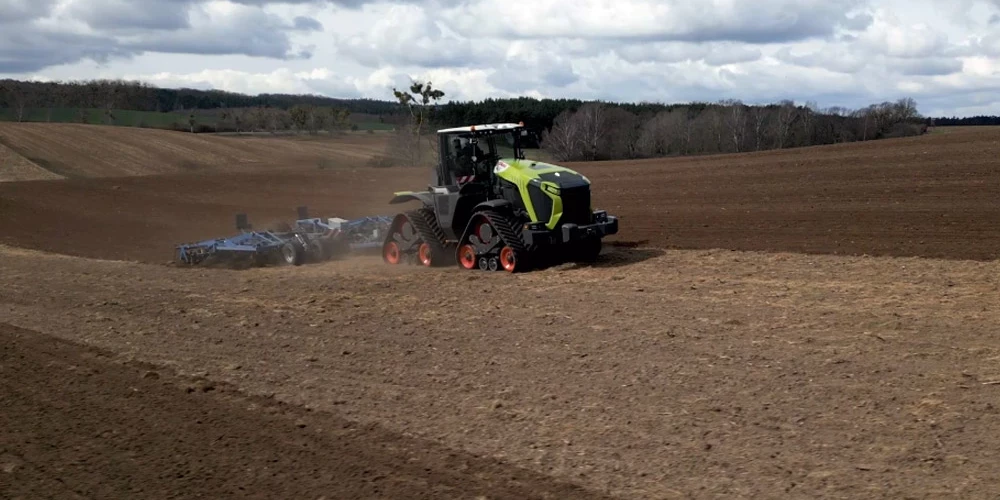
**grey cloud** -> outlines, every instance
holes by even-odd
[[[714,66],[752,62],[761,59],[762,53],[758,48],[740,47],[733,47],[726,50],[712,50],[702,59],[708,64]]]
[[[585,13],[567,12],[565,19],[547,21],[529,20],[489,19],[486,13],[493,11],[481,0],[472,8],[454,7],[441,14],[461,33],[470,37],[494,36],[519,39],[571,38],[602,39],[637,42],[657,42],[676,41],[697,43],[715,41],[755,43],[779,43],[832,37],[841,29],[858,31],[868,28],[874,20],[870,14],[852,12],[853,8],[867,4],[866,0],[855,0],[756,2],[721,2],[728,7],[718,12],[707,12],[688,6],[697,4],[679,1],[671,2],[671,13],[663,18],[661,23],[650,22],[643,26],[625,26],[613,23],[602,24]]]
[[[90,59],[104,64],[113,58],[125,58],[135,55],[138,51],[118,46],[114,39],[107,37],[83,35],[43,30],[33,30],[26,27],[7,27],[0,35],[0,74],[17,74],[38,71],[50,66],[73,63],[83,59]]]
[[[45,17],[51,12],[57,1],[58,0],[0,0],[0,25],[17,23]]]
[[[845,28],[854,31],[863,31],[873,24],[874,18],[870,13],[864,12],[866,13],[860,13],[845,15],[840,24]]]
[[[358,9],[370,4],[377,3],[384,0],[228,0],[234,3],[243,5],[254,6],[276,5],[280,4],[293,5],[326,4],[353,9]],[[427,3],[423,0],[397,0],[392,3],[403,4],[410,4]],[[207,0],[197,0],[200,1],[209,1]]]
[[[961,71],[963,67],[962,62],[956,59],[942,58],[924,58],[922,59],[904,59],[891,62],[890,67],[904,75],[909,76],[940,76],[947,75]]]
[[[702,61],[713,66],[750,62],[760,59],[762,55],[761,51],[755,47],[737,43],[721,43],[705,42],[701,43],[681,42],[666,42],[644,43],[617,42],[619,43],[607,43],[595,46],[595,51],[602,50],[596,47],[606,47],[623,59],[631,63],[657,62],[672,63],[688,61]]]
[[[308,51],[296,53],[287,32],[289,26],[279,19],[259,10],[236,12],[218,23],[170,32],[157,32],[123,42],[123,46],[142,51],[219,55],[241,54],[250,56],[267,57],[280,59],[297,58],[310,55]]]
[[[50,66],[75,63],[87,59],[102,63],[147,52],[225,55],[235,54],[282,59],[309,59],[315,47],[295,47],[288,34],[293,31],[322,31],[323,27],[316,19],[300,16],[289,22],[261,10],[244,8],[224,18],[193,27],[187,15],[191,7],[202,0],[87,0],[69,4],[67,13],[72,17],[85,22],[99,34],[81,34],[42,28],[27,22],[0,28],[0,73],[13,74],[39,71]],[[47,1],[34,3],[0,0],[5,20],[10,16],[25,18],[46,16],[52,3]]]
[[[88,1],[77,1],[70,5],[68,13],[73,17],[86,23],[94,29],[116,31],[151,30],[177,30],[189,27],[190,1],[142,0],[90,0]]]
[[[323,25],[317,20],[313,18],[302,16],[298,16],[294,18],[293,23],[294,29],[301,31],[323,31],[324,29]]]
[[[543,66],[523,66],[516,64],[507,64],[488,77],[488,82],[498,89],[510,92],[519,93],[531,90],[563,88],[579,81],[580,77],[574,71],[571,65],[566,62]]]
[[[840,73],[853,74],[859,72],[868,65],[869,60],[858,56],[850,51],[818,51],[802,54],[792,54],[790,49],[786,47],[775,52],[776,59],[786,63],[809,68],[822,68]]]
[[[765,43],[777,43],[797,41],[817,37],[824,37],[833,35],[836,24],[820,16],[795,16],[794,21],[785,20],[774,22],[764,19],[737,25],[724,25],[708,27],[704,29],[690,30],[671,35],[658,35],[641,38],[652,40],[671,40],[695,42],[726,41],[758,44]]]
[[[1000,14],[993,14],[989,19],[988,24],[991,25],[1000,24]]]

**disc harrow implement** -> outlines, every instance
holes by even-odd
[[[392,218],[387,216],[371,216],[350,220],[338,218],[310,218],[305,207],[299,207],[297,220],[286,230],[254,230],[248,222],[246,214],[237,214],[236,225],[239,235],[205,240],[176,246],[176,260],[183,265],[202,265],[219,264],[232,266],[240,264],[254,266],[276,264],[297,266],[309,262],[318,262],[343,257],[353,253],[360,253],[381,247]]]

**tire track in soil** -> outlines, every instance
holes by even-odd
[[[374,424],[362,426],[327,413],[314,412],[268,399],[244,396],[227,385],[200,379],[185,379],[153,365],[132,361],[120,364],[108,353],[0,322],[0,498],[129,498],[205,497],[218,498],[598,498],[594,493],[521,469],[388,432]]]

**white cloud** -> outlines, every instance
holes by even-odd
[[[299,92],[389,99],[392,87],[406,84],[409,77],[429,78],[452,99],[515,96],[595,98],[622,101],[713,101],[732,98],[755,102],[783,99],[815,100],[822,106],[860,106],[877,101],[913,96],[925,115],[975,114],[996,109],[1000,83],[1000,4],[994,0],[727,0],[553,0],[463,1],[263,0],[0,0],[0,75],[60,79],[103,77],[133,77],[165,86],[184,85],[247,92]]]

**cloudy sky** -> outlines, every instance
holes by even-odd
[[[752,103],[789,99],[816,102],[821,106],[857,106],[912,96],[925,116],[967,116],[981,113],[1000,114],[1000,0],[407,0],[385,1],[351,0],[0,0],[0,77],[48,79],[129,78],[169,87],[215,88],[248,93],[272,92],[315,93],[338,97],[391,98],[391,88],[415,78],[429,78],[453,100],[522,95],[627,101],[685,102],[737,99]]]

